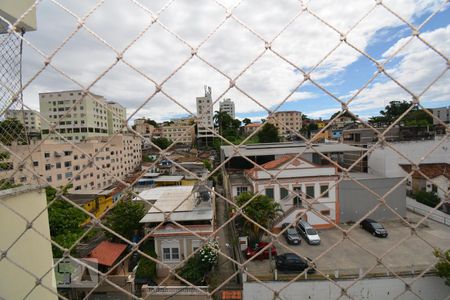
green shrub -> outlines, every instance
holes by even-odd
[[[434,208],[435,207],[440,203],[440,200],[436,193],[432,192],[420,191],[415,193],[415,198],[418,202],[423,204]]]

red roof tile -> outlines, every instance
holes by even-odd
[[[450,165],[446,163],[428,163],[424,164],[419,164],[419,168],[421,172],[425,175],[430,178],[434,178],[442,175],[449,179],[450,179]],[[407,164],[401,164],[402,169],[409,173],[411,172],[411,165]],[[419,172],[415,171],[412,176],[414,177],[412,178],[425,178]]]
[[[125,250],[128,246],[125,244],[114,243],[107,241],[103,241],[93,249],[88,257],[97,259],[98,263],[99,264],[107,266],[112,266],[115,262]]]

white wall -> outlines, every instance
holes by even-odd
[[[348,290],[348,294],[354,299],[377,300],[381,299],[385,300],[396,299],[402,300],[419,299],[414,294],[407,292],[397,298],[405,289],[404,283],[398,279],[388,278],[380,279],[364,279],[359,281],[352,287]],[[280,294],[280,299],[294,299],[298,300],[317,299],[339,299],[346,300],[350,298],[344,296],[340,298],[341,290],[339,287],[327,280],[319,281],[314,281],[296,281],[289,284]],[[421,299],[434,300],[446,299],[450,293],[450,287],[445,285],[444,280],[438,277],[431,276],[418,279],[412,286],[412,290],[419,295]],[[270,300],[274,299],[273,292],[260,283],[254,282],[244,282],[243,299],[250,300]],[[275,290],[280,290],[286,286],[288,282],[282,281],[277,282],[264,282],[264,284]],[[348,286],[354,282],[350,280],[338,280],[337,283],[343,287]],[[407,283],[413,278],[406,278]]]
[[[399,164],[410,164],[410,162],[401,156],[388,146],[381,147],[377,146],[374,151],[370,154],[368,160],[368,173],[379,176],[394,177],[405,176],[405,173]],[[437,139],[430,141],[422,141],[400,142],[390,143],[397,150],[412,161],[417,162],[439,143],[442,141]],[[450,163],[450,141],[448,138],[437,148],[424,159],[421,163]]]
[[[45,190],[42,188],[34,186],[23,186],[17,188],[0,191],[0,249],[4,250],[9,248],[14,242],[26,229],[26,221],[10,210],[11,209],[19,213],[30,222],[37,217],[33,222],[33,228],[50,240],[50,235],[48,217],[46,206],[47,205]],[[7,257],[21,266],[39,278],[51,270],[42,280],[43,285],[56,292],[56,285],[54,275],[52,268],[53,262],[51,244],[34,230],[28,229],[7,253]],[[23,299],[32,289],[35,286],[36,278],[16,266],[7,259],[0,260],[0,299]],[[37,286],[28,297],[28,299],[57,299],[56,295],[41,286]],[[44,211],[38,218],[37,216],[43,211]]]
[[[440,199],[445,199],[445,192],[448,191],[449,185],[449,180],[444,176],[442,175],[432,179],[434,181],[432,182],[427,180],[426,186],[426,190],[427,192],[431,192],[432,190],[432,185],[435,184],[438,188],[437,193]]]

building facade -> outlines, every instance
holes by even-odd
[[[440,124],[438,120],[436,120],[438,119],[440,120],[445,123],[448,124],[450,123],[450,105],[449,107],[435,108],[432,109],[433,113],[433,116],[437,118],[437,119],[435,119],[433,119],[433,124],[436,125]]]
[[[126,112],[124,107],[117,103],[113,102],[107,102],[104,97],[90,93],[84,95],[81,90],[66,91],[39,93],[40,109],[41,116],[56,126],[54,130],[69,140],[78,141],[97,136],[106,136],[121,131],[126,121]],[[50,135],[49,139],[60,140],[59,136],[51,132],[51,126],[45,122],[41,122],[42,135],[43,139]]]
[[[69,143],[61,143],[47,140],[37,145],[19,145],[9,147],[13,153],[8,159],[9,168],[0,171],[0,179],[8,179],[21,184],[43,183],[47,182],[54,186],[64,186],[72,182],[74,190],[99,189],[105,188],[116,182],[118,177],[122,179],[140,167],[142,157],[141,140],[137,136],[118,134],[109,141],[108,137],[97,137],[75,143],[76,147]],[[89,159],[94,156],[92,163]]]
[[[298,111],[280,111],[272,114],[267,118],[267,122],[268,122],[274,125],[278,128],[279,135],[283,137],[288,138],[292,136],[295,136],[295,132],[299,132],[302,128],[302,113]]]
[[[8,249],[6,256],[26,269],[23,270],[7,259],[2,259],[0,270],[0,299],[21,299],[25,298],[36,299],[58,299],[56,292],[56,283],[53,269],[53,258],[51,244],[45,239],[50,239],[50,230],[47,209],[47,202],[45,190],[43,186],[28,185],[0,191],[0,226],[0,249]],[[27,230],[24,235],[25,225],[27,221],[33,226],[33,230]],[[36,280],[29,272],[41,279],[41,284],[37,285]],[[13,212],[17,212],[20,216]]]
[[[235,119],[235,105],[233,101],[231,99],[227,98],[220,102],[220,110],[221,112],[225,112],[233,119]]]
[[[258,166],[244,172],[249,182],[251,187],[250,191],[254,193],[258,192],[264,194],[280,204],[284,214],[277,220],[275,220],[275,227],[281,227],[282,223],[287,222],[291,223],[301,218],[307,221],[313,226],[317,228],[330,228],[334,226],[326,219],[328,218],[334,222],[339,222],[337,186],[338,174],[336,168],[331,166],[319,166],[302,159],[297,158],[293,155],[287,155],[261,165],[266,171],[261,170]],[[277,181],[275,182],[271,179],[271,175],[277,175]],[[307,210],[308,202],[311,203],[312,210]]]
[[[251,134],[260,128],[263,125],[260,123],[251,123],[242,127],[243,132],[245,135],[249,135]]]
[[[214,136],[212,132],[210,132],[214,130],[213,117],[212,93],[212,92],[210,87],[205,86],[205,96],[196,98],[197,114],[197,138],[201,139],[206,138],[213,138]]]
[[[160,126],[154,130],[154,137],[157,138],[157,137],[169,139],[173,142],[181,144],[192,145],[195,140],[195,129],[193,125],[178,125],[173,124],[165,126]]]
[[[28,133],[36,134],[40,133],[41,127],[41,120],[39,114],[39,112],[32,110],[14,110],[10,109],[12,110],[7,110],[5,113],[5,118],[8,119],[16,119],[24,126]]]

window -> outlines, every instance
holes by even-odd
[[[59,169],[61,168],[61,163],[59,162],[56,163],[56,168]]]
[[[65,162],[64,163],[65,168],[66,167],[70,167],[72,165],[71,161],[67,161]]]
[[[315,197],[315,193],[314,186],[306,186],[306,194],[309,198],[313,198]]]
[[[327,184],[321,184],[320,187],[320,194],[325,193],[322,196],[322,197],[327,198],[329,197],[329,190],[328,192],[329,185]]]
[[[50,170],[51,168],[51,164],[45,164],[45,170]]]
[[[272,188],[266,188],[265,191],[265,195],[273,199],[274,199],[274,189]]]
[[[284,198],[288,197],[289,192],[288,191],[286,188],[281,187],[280,190],[280,199],[284,199]]]
[[[62,180],[62,174],[57,174],[57,180]]]
[[[162,256],[163,260],[168,261],[178,261],[180,258],[180,252],[179,248],[181,243],[177,240],[163,240],[161,245],[162,251]]]
[[[179,248],[178,248],[172,247],[174,248],[163,248],[163,260],[179,260]]]
[[[237,189],[237,196],[241,195],[240,194],[248,191],[248,187],[244,186],[238,186]]]
[[[438,191],[438,189],[436,185],[434,184],[432,184],[432,189],[431,187],[432,192],[437,193]]]
[[[49,152],[45,152],[44,155],[45,158],[49,158],[50,157],[50,153]]]
[[[37,161],[33,161],[33,166],[37,167],[39,164],[39,162]]]
[[[69,172],[65,173],[65,178],[68,179],[66,178],[71,178],[72,176],[72,172]]]

